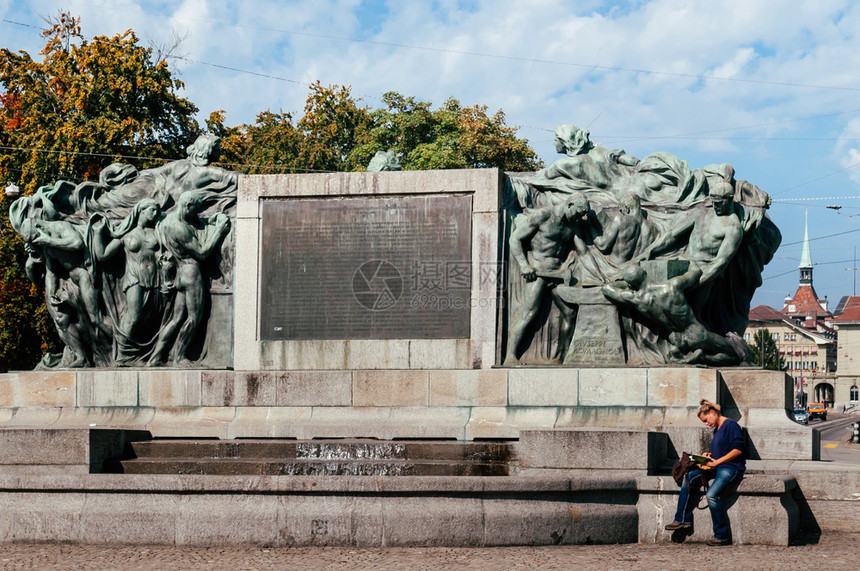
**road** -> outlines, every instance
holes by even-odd
[[[860,421],[860,415],[852,415],[838,416],[828,413],[829,421],[811,421],[809,426],[820,433],[821,453],[820,460],[827,461],[856,463],[860,464],[860,446],[849,447],[845,444],[851,437],[851,423]]]

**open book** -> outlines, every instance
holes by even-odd
[[[703,465],[707,465],[708,462],[711,461],[711,458],[705,456],[693,454],[689,455],[693,461],[699,464]]]

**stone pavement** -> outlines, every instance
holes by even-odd
[[[334,548],[196,547],[145,546],[113,547],[86,545],[25,544],[0,544],[0,569],[107,569],[116,570],[309,569],[450,569],[571,569],[578,568],[608,570],[635,569],[654,569],[686,571],[690,569],[826,569],[832,571],[857,568],[860,561],[855,535],[850,533],[828,533],[822,537],[804,536],[790,547],[756,546],[708,547],[701,544],[661,545],[617,545],[542,547],[456,548]]]

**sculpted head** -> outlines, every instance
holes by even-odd
[[[580,129],[573,125],[561,125],[555,129],[555,144],[556,150],[560,153],[564,153],[570,156],[574,156],[586,153],[594,146],[589,137],[589,131],[586,129]]]
[[[212,162],[217,161],[220,155],[220,138],[213,135],[200,135],[186,150],[188,156],[188,160],[197,166],[205,166]]]
[[[628,215],[639,211],[641,207],[640,199],[635,193],[625,193],[619,200],[619,208],[622,214]]]
[[[563,216],[568,222],[572,221],[579,220],[586,216],[590,210],[590,204],[588,199],[584,193],[577,191],[573,191],[563,204]]]
[[[634,290],[638,290],[644,281],[647,273],[638,265],[629,265],[624,271],[622,275],[623,280]]]
[[[401,171],[402,169],[401,164],[394,151],[388,150],[390,151],[378,151],[371,160],[367,168],[367,172]]]
[[[725,182],[720,182],[709,186],[709,196],[715,212],[718,216],[724,216],[730,214],[732,210],[734,195],[734,186]]]
[[[184,213],[185,216],[194,215],[200,211],[203,201],[203,194],[196,191],[186,191],[180,195],[177,204],[177,209],[180,213]]]

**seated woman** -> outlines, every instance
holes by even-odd
[[[691,528],[693,524],[693,511],[698,501],[698,496],[690,491],[699,489],[702,478],[712,479],[706,495],[713,526],[713,538],[706,543],[712,546],[730,545],[732,542],[731,531],[725,507],[720,498],[720,494],[730,486],[740,481],[746,468],[745,440],[743,432],[737,422],[721,415],[719,406],[702,398],[698,411],[698,416],[700,420],[715,429],[709,452],[703,455],[711,459],[702,469],[691,470],[683,482],[673,523],[664,528],[669,531]]]

